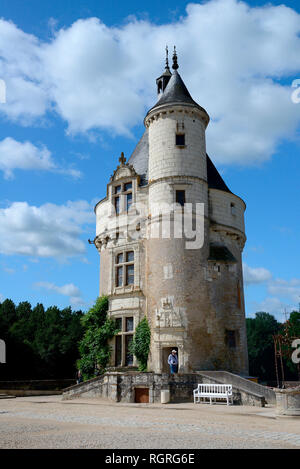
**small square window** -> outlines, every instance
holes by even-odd
[[[176,146],[185,146],[185,134],[176,134]]]
[[[117,194],[121,192],[121,185],[117,186],[115,188],[115,194]]]

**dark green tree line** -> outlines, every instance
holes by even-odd
[[[0,366],[0,379],[31,379],[74,378],[76,371],[76,361],[79,357],[78,344],[83,335],[83,326],[81,322],[83,311],[74,311],[69,307],[61,310],[55,306],[45,309],[42,304],[37,304],[33,309],[29,302],[21,302],[17,307],[12,300],[7,299],[0,304],[0,338],[6,342],[7,355],[6,359],[7,363]]]
[[[262,381],[276,381],[275,358],[273,335],[279,334],[283,334],[286,329],[286,323],[281,323],[277,321],[273,315],[265,312],[257,312],[254,318],[246,318],[248,348],[249,364],[249,371],[250,375],[258,377]],[[283,360],[285,380],[298,380],[298,366],[292,362],[291,357],[293,349],[289,347]],[[289,331],[290,337],[300,337],[300,313],[295,311],[290,314],[289,322]]]

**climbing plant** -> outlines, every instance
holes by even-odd
[[[151,333],[149,325],[146,317],[141,320],[136,329],[134,337],[132,342],[130,346],[130,350],[136,357],[138,361],[139,365],[139,371],[147,371],[147,362],[149,353]]]
[[[84,330],[84,335],[79,344],[80,359],[77,362],[77,368],[80,369],[85,380],[92,378],[96,375],[104,372],[110,359],[111,349],[109,345],[109,340],[119,331],[114,320],[107,318],[108,304],[108,299],[105,295],[97,298],[96,302],[82,318],[82,322]]]

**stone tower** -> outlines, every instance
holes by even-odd
[[[106,197],[95,206],[97,222],[95,244],[100,254],[100,294],[108,294],[110,301],[109,315],[117,320],[121,331],[113,340],[111,366],[133,366],[135,362],[128,349],[137,325],[145,315],[148,319],[151,330],[151,347],[147,369],[159,373],[168,371],[167,358],[172,349],[178,349],[179,373],[201,370],[226,370],[241,374],[248,374],[248,364],[241,256],[245,241],[244,220],[245,205],[242,199],[230,191],[206,153],[205,132],[210,119],[207,112],[193,100],[178,72],[177,54],[174,48],[172,74],[166,59],[165,71],[157,80],[158,101],[148,112],[144,120],[145,132],[127,163],[122,153],[119,165],[109,181]],[[201,242],[186,233],[185,225],[190,223],[191,230],[201,233]]]

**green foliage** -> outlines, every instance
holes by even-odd
[[[290,340],[288,341],[290,342],[288,346],[283,346],[283,349],[286,354],[287,358],[286,357],[287,372],[300,381],[300,364],[296,364],[292,361],[291,357],[294,350],[295,350],[291,345],[294,338],[300,338],[300,311],[292,311],[288,321],[282,325],[281,329],[281,333],[285,333],[287,331],[288,336]]]
[[[86,314],[82,319],[82,323],[85,331],[82,339],[79,345],[80,358],[77,362],[77,366],[80,370],[85,380],[92,378],[95,374],[104,372],[110,359],[111,349],[108,342],[118,331],[115,321],[107,318],[108,304],[108,299],[105,295],[97,298],[95,304]]]
[[[130,352],[134,354],[138,360],[139,366],[140,371],[147,371],[147,362],[149,353],[151,333],[149,325],[146,317],[144,317],[137,326],[133,340],[130,345]]]
[[[271,314],[264,312],[257,312],[254,318],[246,318],[248,348],[249,364],[249,369],[250,375],[256,376],[263,380],[275,380],[274,359],[274,350],[273,335],[279,332],[280,324]]]
[[[22,302],[16,307],[11,300],[5,300],[0,306],[0,338],[6,340],[7,356],[7,363],[1,366],[1,379],[33,379],[56,378],[75,378],[75,363],[78,357],[78,343],[83,334],[83,327],[81,323],[82,311],[72,311],[70,307],[62,310],[54,306],[45,310],[42,304],[38,304],[32,309],[30,302]]]

